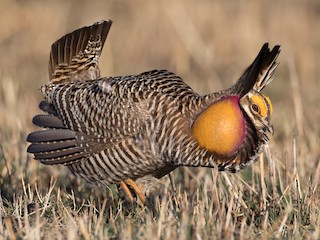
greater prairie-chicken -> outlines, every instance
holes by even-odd
[[[235,84],[226,90],[201,96],[195,92],[178,76],[166,70],[153,70],[136,75],[112,77],[100,77],[98,62],[103,46],[112,22],[108,20],[99,22],[88,27],[84,27],[66,35],[52,45],[49,64],[50,83],[40,88],[46,99],[40,103],[40,109],[47,113],[33,117],[33,123],[46,129],[30,133],[26,140],[32,142],[27,151],[34,154],[34,158],[45,164],[64,164],[76,175],[90,182],[106,184],[120,183],[131,199],[127,184],[134,189],[143,202],[144,196],[135,183],[136,179],[149,175],[155,178],[161,178],[179,166],[210,167],[236,172],[257,159],[268,139],[267,132],[274,133],[270,121],[272,106],[269,98],[259,92],[271,82],[273,74],[277,66],[276,60],[281,48],[276,45],[270,52],[268,44],[264,44],[257,57]]]

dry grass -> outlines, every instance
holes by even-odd
[[[26,1],[13,1],[5,0],[0,2],[0,192],[0,238],[21,238],[38,239],[47,237],[76,239],[80,236],[85,239],[96,238],[171,239],[253,238],[320,239],[320,154],[319,139],[320,135],[319,80],[320,33],[318,29],[320,5],[317,0],[258,1],[249,4],[245,1],[141,1]],[[123,201],[122,193],[112,186],[108,189],[88,185],[71,177],[63,167],[46,167],[35,161],[26,152],[26,135],[35,128],[31,122],[32,116],[39,112],[37,105],[41,97],[36,89],[47,81],[47,63],[51,43],[66,33],[79,27],[108,17],[114,21],[101,62],[103,75],[118,75],[138,73],[155,68],[164,68],[175,72],[200,93],[208,93],[230,86],[253,59],[263,43],[281,44],[282,48],[275,80],[265,92],[273,99],[275,134],[261,160],[239,174],[220,173],[210,169],[178,169],[173,174],[175,193],[171,189],[168,178],[163,178],[164,190],[162,195],[154,197],[148,207],[132,206]]]

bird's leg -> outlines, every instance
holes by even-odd
[[[134,200],[134,199],[130,190],[127,185],[123,180],[122,182],[121,180],[120,185],[127,195],[131,202],[135,201]]]
[[[133,182],[133,180],[129,178],[124,181],[127,185],[128,185],[132,187],[132,188],[135,192],[142,203],[145,204],[146,200],[145,196],[135,182],[134,180]]]
[[[172,173],[167,174],[169,175],[170,183],[170,184],[174,195],[176,193],[175,190],[172,177],[171,174]]]
[[[144,205],[146,200],[144,195],[140,189],[137,185],[132,179],[129,178],[125,180],[120,182],[120,185],[123,189],[132,203],[134,201],[134,197],[133,197],[131,192],[128,186],[130,186],[134,191],[135,192],[142,203]]]

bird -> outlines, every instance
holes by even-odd
[[[203,95],[198,94],[177,75],[167,70],[151,70],[135,75],[100,77],[99,58],[112,23],[112,20],[103,20],[92,25],[83,27],[64,36],[52,44],[49,61],[49,82],[39,89],[44,96],[38,107],[45,113],[34,116],[32,120],[35,125],[42,128],[29,134],[26,139],[30,144],[26,151],[33,154],[35,159],[46,165],[54,165],[58,164],[67,166],[73,174],[91,183],[106,185],[117,184],[123,188],[130,200],[134,200],[131,189],[143,203],[146,199],[144,194],[135,181],[147,176],[158,180],[180,166],[216,168],[221,171],[237,172],[256,160],[263,150],[274,130],[271,121],[273,107],[270,98],[260,92],[274,79],[274,73],[279,63],[275,62],[280,52],[280,45],[275,45],[270,51],[268,43],[264,44],[255,59],[233,86],[223,90]]]

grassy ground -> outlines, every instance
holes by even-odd
[[[13,1],[5,0],[0,2],[0,192],[0,238],[21,238],[38,239],[47,237],[76,239],[80,236],[85,239],[95,238],[172,239],[253,238],[320,239],[320,155],[319,138],[320,134],[319,79],[320,33],[318,29],[320,5],[317,0],[257,1],[250,4],[246,1],[141,1],[34,1]],[[271,97],[274,107],[273,121],[276,133],[259,161],[238,174],[220,173],[215,170],[180,168],[172,174],[175,191],[171,188],[168,177],[162,179],[162,193],[150,200],[147,207],[133,206],[124,201],[123,193],[113,186],[109,189],[88,185],[72,177],[65,168],[43,166],[26,153],[27,144],[25,140],[28,133],[35,129],[31,122],[32,115],[39,113],[37,106],[41,98],[37,88],[47,82],[47,64],[51,43],[64,34],[82,26],[107,18],[114,20],[101,62],[103,76],[133,74],[152,69],[168,69],[180,75],[189,85],[202,94],[219,90],[232,85],[254,58],[264,42],[283,45],[275,80],[264,92]]]

